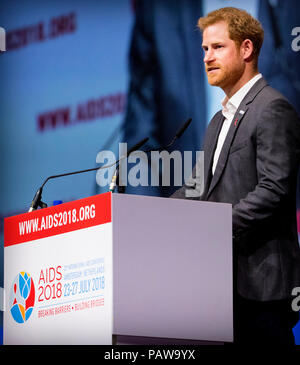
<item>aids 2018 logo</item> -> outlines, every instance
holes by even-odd
[[[14,320],[18,323],[24,323],[28,320],[32,313],[34,307],[35,299],[35,288],[33,280],[31,276],[26,272],[20,272],[15,279],[11,287],[10,293],[9,306],[11,314]]]

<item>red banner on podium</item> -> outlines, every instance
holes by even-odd
[[[30,213],[26,213],[16,216],[5,218],[4,235],[4,247],[35,240],[80,229],[111,222],[111,192],[103,194],[47,208],[34,211]]]

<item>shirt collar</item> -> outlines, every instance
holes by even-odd
[[[222,113],[225,118],[228,119],[233,117],[240,104],[246,95],[250,90],[255,83],[262,77],[262,73],[260,73],[256,75],[251,79],[242,87],[229,99],[228,99],[226,95],[222,101]]]

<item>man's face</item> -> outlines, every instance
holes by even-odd
[[[242,76],[245,68],[245,64],[239,48],[237,47],[235,42],[229,38],[228,28],[226,23],[222,21],[207,27],[203,32],[203,39],[202,46],[205,53],[204,62],[209,84],[213,86],[218,86],[222,88],[226,94],[232,90]]]

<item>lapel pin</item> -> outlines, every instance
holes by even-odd
[[[234,122],[234,126],[236,127],[238,122],[238,118],[236,118]]]
[[[239,113],[243,115],[245,112],[246,111],[240,110]]]

